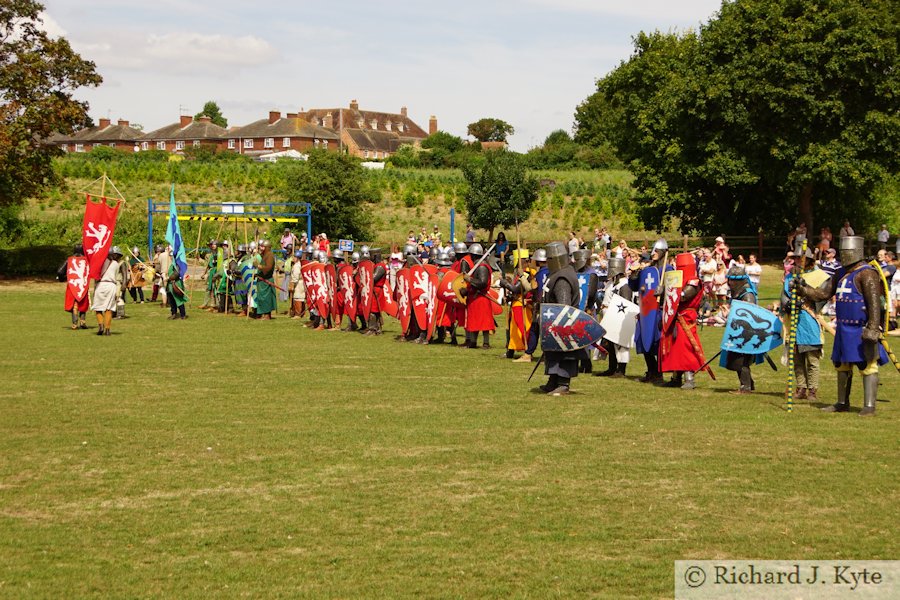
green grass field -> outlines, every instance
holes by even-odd
[[[112,337],[68,329],[61,283],[0,284],[0,333],[6,344],[0,362],[5,385],[0,393],[0,597],[178,597],[497,598],[520,597],[666,598],[672,596],[674,559],[894,559],[898,557],[900,374],[884,367],[876,417],[824,413],[802,402],[788,415],[784,403],[785,368],[754,367],[759,393],[741,398],[724,392],[736,387],[736,375],[717,368],[718,382],[698,376],[699,389],[689,392],[648,387],[637,382],[579,376],[569,397],[549,398],[531,391],[544,377],[525,382],[532,366],[504,361],[498,342],[491,351],[396,343],[397,324],[388,318],[385,337],[312,331],[287,318],[259,322],[190,310],[188,321],[169,321],[158,305],[127,305],[128,320],[114,322]],[[823,360],[822,404],[834,402],[834,369]],[[723,330],[706,328],[701,337],[711,357]],[[628,376],[641,376],[644,361],[632,359]],[[862,402],[859,378],[852,399],[856,411]]]

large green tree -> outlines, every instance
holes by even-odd
[[[505,142],[508,136],[514,134],[515,130],[513,126],[503,120],[495,118],[483,118],[475,122],[469,124],[467,130],[468,135],[475,137],[480,142]]]
[[[223,128],[227,128],[228,121],[222,114],[221,109],[215,101],[207,101],[204,105],[203,109],[195,115],[195,119],[198,119],[203,116],[208,116],[211,120],[211,122]]]
[[[493,238],[493,231],[498,226],[509,227],[526,220],[538,195],[539,184],[535,177],[527,173],[522,159],[517,154],[504,150],[486,151],[483,164],[468,164],[463,166],[463,174],[468,186],[465,196],[467,220],[477,228],[489,230],[489,238]]]
[[[897,62],[900,27],[895,3],[890,0],[738,0],[724,3],[718,15],[694,34],[639,34],[635,39],[635,54],[597,84],[601,99],[591,103],[605,123],[582,123],[608,135],[637,177],[635,182],[648,224],[663,226],[667,217],[679,217],[683,230],[746,232],[761,227],[771,232],[799,219],[813,227],[813,218],[834,223],[845,217],[864,222],[875,188],[900,166],[900,73]]]
[[[103,79],[95,72],[95,64],[82,59],[64,38],[52,38],[42,28],[40,13],[45,7],[31,0],[3,0],[0,4],[0,114],[0,208],[9,207],[13,210],[27,198],[36,194],[54,179],[51,160],[60,150],[43,142],[54,134],[72,134],[75,129],[88,123],[87,104],[73,99],[73,92],[82,86],[98,86]]]
[[[285,197],[292,202],[307,202],[311,203],[313,229],[327,233],[331,238],[345,238],[359,240],[371,239],[371,215],[363,206],[376,196],[368,182],[365,171],[357,159],[341,153],[314,150],[309,153],[307,161],[300,162],[286,175],[284,189]]]

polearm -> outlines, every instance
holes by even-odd
[[[792,286],[790,303],[791,311],[791,318],[790,329],[788,339],[789,346],[788,355],[788,378],[787,401],[787,412],[792,412],[794,396],[795,360],[795,350],[797,331],[799,324],[798,294],[796,285]],[[799,278],[804,270],[806,257],[807,241],[805,238],[802,243],[801,249],[800,268],[793,277]]]
[[[893,365],[900,373],[900,362],[894,354],[886,338],[886,335],[889,329],[889,311],[886,310],[884,320],[882,334],[880,338],[880,342]],[[875,268],[879,275],[884,287],[886,296],[886,300],[890,298],[890,289],[885,275],[880,265],[876,260],[869,262]]]

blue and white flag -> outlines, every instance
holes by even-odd
[[[186,253],[180,228],[177,216],[174,194],[174,183],[171,188],[169,217],[165,239],[172,248],[174,260],[179,270],[180,275],[183,279],[189,269],[186,260]]]
[[[764,354],[782,345],[782,324],[778,316],[763,307],[743,301],[734,300],[732,302],[720,347],[723,351],[754,355]]]
[[[559,352],[568,352],[587,347],[601,340],[605,332],[602,326],[592,317],[578,308],[561,304],[541,304],[540,322],[541,326],[541,346],[544,351]]]

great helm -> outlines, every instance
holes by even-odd
[[[545,262],[547,261],[547,253],[544,248],[540,248],[535,251],[533,257],[534,261],[538,263]]]
[[[468,253],[468,249],[467,245],[463,242],[455,242],[453,245],[453,249],[455,253],[458,257],[464,255]]]
[[[468,253],[473,256],[482,256],[484,253],[484,249],[482,245],[478,243],[474,243],[468,247]]]
[[[360,249],[359,254],[360,258],[367,260],[371,258],[371,248],[367,245],[363,245]]]
[[[682,283],[686,284],[690,281],[697,278],[696,262],[692,253],[681,253],[676,256],[675,263],[676,269],[682,271],[683,275]]]
[[[839,238],[839,247],[840,261],[843,266],[849,266],[864,260],[864,238],[860,236],[848,236]]]
[[[581,249],[574,251],[572,256],[574,263],[573,265],[576,271],[579,271],[585,267],[590,257],[591,251],[587,249]]]
[[[569,265],[569,258],[566,246],[563,242],[550,242],[545,248],[548,269],[552,273],[557,271]]]
[[[608,259],[608,277],[611,279],[617,276],[625,273],[626,264],[624,259],[620,257],[612,257]]]

